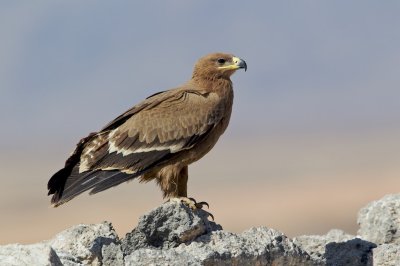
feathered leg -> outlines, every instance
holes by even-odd
[[[170,201],[182,203],[184,204],[193,210],[202,209],[204,205],[209,206],[207,202],[196,202],[196,200],[192,198],[188,198],[187,195],[188,170],[188,166],[171,165],[163,168],[159,171],[157,180],[164,194],[164,197],[168,198]],[[207,212],[208,215],[214,219],[213,215]]]

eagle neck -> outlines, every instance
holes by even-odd
[[[228,78],[221,77],[217,78],[207,78],[201,77],[203,78],[196,77],[192,77],[192,82],[198,86],[200,88],[207,89],[205,90],[216,92],[224,92],[231,91],[232,89],[232,81]]]

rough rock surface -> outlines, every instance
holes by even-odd
[[[202,263],[208,265],[313,265],[312,261],[308,254],[295,245],[292,241],[279,231],[265,227],[259,227],[250,229],[240,234],[236,234],[223,231],[215,231],[210,234],[201,236],[188,245],[182,244],[174,250],[179,253],[196,259],[199,264]]]
[[[161,258],[165,263],[173,265],[198,264],[225,265],[253,265],[257,263],[264,265],[279,262],[289,265],[297,265],[311,261],[308,255],[296,246],[285,236],[281,233],[272,229],[264,228],[253,228],[239,235],[223,231],[220,225],[208,220],[208,214],[202,210],[194,212],[182,203],[171,202],[163,205],[140,218],[138,226],[122,240],[122,249],[126,257],[124,262],[128,265],[142,265],[157,264]]]
[[[110,245],[104,245],[102,248],[102,261],[103,265],[107,265],[120,266],[124,265],[124,256],[120,245],[115,243],[111,243]]]
[[[179,244],[188,242],[193,240],[199,236],[217,230],[222,230],[222,227],[214,222],[209,221],[207,217],[209,216],[207,212],[200,209],[193,212],[192,210],[182,203],[168,202],[151,211],[139,219],[138,226],[122,240],[122,249],[124,254],[128,254],[137,249],[142,248],[154,247],[157,248],[169,248],[178,246]]]
[[[374,251],[373,252],[373,259],[374,265],[385,266],[396,266],[400,265],[400,245],[396,244],[383,244],[372,250]]]
[[[118,242],[118,237],[110,222],[104,222],[100,224],[86,225],[77,225],[63,231],[55,236],[55,238],[49,241],[49,243],[63,263],[72,265],[79,263],[86,265],[90,264],[95,265],[100,265],[103,258],[102,253],[102,246]]]
[[[0,265],[16,266],[23,265],[61,265],[61,262],[55,251],[53,250],[49,244],[45,242],[29,245],[12,244],[3,246],[0,246]]]
[[[86,225],[77,225],[70,228],[59,233],[51,240],[42,242],[37,244],[27,245],[11,244],[13,245],[0,246],[0,265],[89,265],[102,265],[103,258],[102,253],[103,247],[114,243],[118,243],[118,237],[111,224],[106,221],[100,224]]]
[[[387,195],[381,199],[370,203],[359,211],[358,218],[358,223],[360,227],[358,233],[362,238],[377,244],[392,243],[400,243],[400,194],[393,195]]]
[[[294,243],[300,247],[308,253],[315,261],[326,262],[325,253],[325,248],[328,243],[335,242],[344,242],[355,238],[355,236],[347,234],[343,231],[338,229],[332,229],[325,235],[305,235],[293,238]]]
[[[240,234],[223,231],[221,226],[208,220],[206,211],[199,210],[194,212],[184,205],[177,203],[166,203],[140,218],[138,226],[120,241],[111,224],[106,222],[99,224],[74,226],[58,234],[50,240],[30,245],[15,244],[0,246],[0,265],[151,265],[343,265],[377,265],[381,266],[400,265],[400,243],[398,234],[400,223],[398,211],[400,195],[389,195],[378,201],[371,203],[360,211],[358,221],[361,227],[358,236],[349,235],[340,230],[332,230],[325,235],[300,236],[291,240],[279,231],[265,227],[252,228]]]
[[[264,227],[253,228],[239,235],[222,231],[215,231],[200,237],[188,244],[182,244],[173,249],[152,249],[148,248],[135,250],[129,255],[125,257],[125,261],[126,265],[148,265],[153,264],[157,265],[162,261],[169,265],[290,265],[314,265],[309,256],[299,248],[289,239],[281,233],[275,230]]]

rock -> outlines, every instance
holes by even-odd
[[[250,229],[238,235],[233,233],[222,231],[222,227],[207,219],[208,214],[200,210],[194,212],[182,203],[166,203],[140,218],[138,226],[122,240],[122,249],[125,256],[125,265],[158,265],[162,262],[169,265],[250,265],[258,264],[263,265],[314,265],[308,254],[296,246],[293,242],[280,232],[264,227]]]
[[[192,265],[194,266],[199,265],[204,265],[198,260],[192,256],[176,252],[174,249],[165,250],[157,249],[144,248],[133,251],[130,255],[126,256],[124,261],[126,266],[152,265],[167,265],[171,266]]]
[[[325,235],[300,236],[293,239],[293,242],[308,253],[312,258],[315,261],[322,265],[373,265],[372,253],[372,249],[377,246],[373,243],[369,242],[348,234],[341,230],[334,229],[330,231]],[[381,264],[373,264],[377,266]]]
[[[291,240],[281,233],[275,230],[263,227],[253,228],[239,235],[232,233],[221,231],[214,231],[208,234],[201,236],[193,241],[189,244],[182,244],[175,248],[171,249],[151,249],[147,248],[135,250],[129,255],[125,257],[125,265],[160,265],[161,261],[167,265],[290,265],[315,265],[311,260],[307,253],[298,248]]]
[[[103,246],[118,243],[118,236],[110,223],[105,222],[100,224],[84,225],[77,225],[59,233],[51,240],[31,245],[23,245],[17,244],[0,246],[0,264],[3,265],[89,265],[101,265],[103,258],[102,254]],[[112,260],[109,257],[110,251],[105,248],[107,257],[105,258],[107,262]],[[115,254],[115,261],[123,260],[121,250],[121,257]]]
[[[108,266],[106,265],[119,266],[123,266],[124,264],[124,256],[120,245],[113,243],[109,244],[111,245],[104,245],[102,248],[102,261],[103,265]]]
[[[238,235],[233,233],[221,231],[215,231],[208,235],[201,236],[189,245],[181,245],[174,250],[190,255],[199,260],[202,264],[209,265],[312,265],[309,255],[298,247],[288,238],[285,235],[278,231],[264,227],[252,228]]]
[[[186,243],[191,241],[197,237],[215,230],[222,230],[222,227],[213,222],[209,221],[207,212],[200,209],[192,212],[192,210],[182,203],[174,202],[168,202],[155,209],[154,209],[144,216],[140,217],[138,226],[122,240],[122,249],[125,254],[129,254],[136,249],[152,247],[159,248],[168,248],[175,247],[182,243]]]
[[[396,266],[400,265],[400,245],[396,244],[383,244],[372,250],[374,251],[373,252],[373,259],[374,265],[385,266]]]
[[[77,265],[81,264],[88,265],[88,264],[95,265],[100,265],[102,260],[102,246],[118,242],[118,237],[110,222],[104,222],[100,224],[84,225],[83,224],[74,226],[58,234],[49,242],[51,246],[56,252],[63,264],[70,265]]]
[[[360,226],[358,233],[362,238],[377,244],[390,243],[400,243],[400,194],[396,194],[392,195],[387,195],[381,199],[370,203],[359,211],[358,218],[358,223]]]
[[[344,242],[355,238],[355,236],[347,234],[344,231],[336,229],[332,229],[325,235],[305,235],[293,238],[293,242],[308,253],[312,259],[321,263],[326,263],[325,254],[325,249],[327,244],[331,242]]]
[[[325,256],[326,260],[326,265],[331,266],[340,265],[365,266],[373,266],[372,253],[372,249],[376,247],[376,244],[357,238],[343,242],[339,243],[333,242],[326,244]]]
[[[56,253],[47,242],[43,242],[37,244],[27,245],[13,244],[2,246],[0,246],[0,264],[4,266],[9,266],[32,265],[62,265],[60,260]]]
[[[400,245],[399,234],[400,219],[398,211],[400,195],[389,195],[378,201],[373,202],[361,210],[358,220],[361,227],[359,239],[340,230],[331,230],[325,235],[298,236],[292,240],[279,231],[265,227],[252,228],[240,234],[223,231],[221,226],[208,219],[208,213],[202,210],[193,211],[184,204],[175,202],[166,203],[142,216],[137,227],[120,241],[111,224],[106,222],[89,225],[77,225],[58,234],[51,240],[29,245],[16,244],[0,246],[0,265],[64,265],[68,266],[87,265],[207,265],[310,265],[377,265],[381,266],[400,265]],[[391,242],[377,246],[370,241],[378,243]]]

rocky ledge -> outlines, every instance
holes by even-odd
[[[372,202],[360,210],[358,217],[359,230],[357,236],[350,235],[340,230],[331,230],[325,235],[298,236],[292,240],[279,231],[265,227],[252,228],[240,234],[224,231],[220,225],[208,219],[207,213],[202,210],[193,211],[181,203],[172,202],[164,204],[141,217],[137,226],[121,240],[109,222],[89,225],[77,225],[57,234],[53,239],[30,245],[11,244],[0,247],[0,265],[377,265],[381,266],[392,265],[400,265],[400,194],[386,196],[380,200]]]

